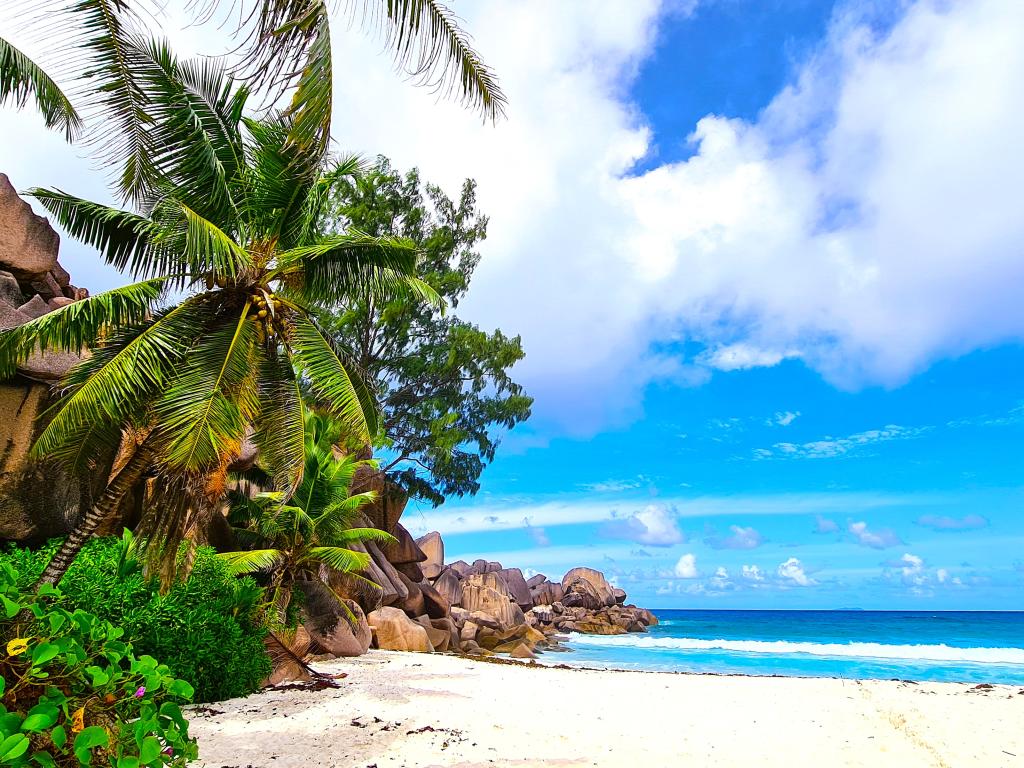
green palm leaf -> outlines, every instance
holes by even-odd
[[[262,364],[259,387],[262,407],[254,435],[254,439],[260,450],[261,461],[272,475],[277,487],[292,493],[302,480],[305,461],[305,409],[299,381],[287,357],[274,355],[265,358]]]
[[[450,94],[459,93],[463,103],[479,112],[487,119],[494,121],[504,116],[507,102],[494,73],[474,50],[466,33],[461,30],[453,13],[438,0],[376,0],[381,9],[375,17],[385,30],[386,42],[395,52],[398,64],[424,84]]]
[[[35,351],[59,351],[81,353],[85,348],[96,344],[104,332],[112,328],[142,322],[148,315],[163,292],[164,278],[157,278],[112,290],[71,303],[15,328],[0,332],[0,379],[13,375],[17,365],[23,362]]]
[[[354,572],[366,569],[370,562],[370,557],[367,553],[356,552],[342,547],[328,546],[318,546],[308,549],[308,559],[319,562],[335,570],[342,572]]]
[[[237,449],[244,437],[246,425],[254,420],[259,407],[253,367],[255,363],[256,322],[249,313],[250,305],[246,302],[238,313],[236,324],[227,323],[203,339],[191,350],[183,371],[177,375],[154,406],[154,414],[167,445],[164,459],[171,469],[189,472],[208,471],[222,463],[225,453]]]
[[[315,303],[336,304],[355,293],[370,291],[385,295],[392,295],[410,288],[405,277],[414,273],[419,251],[409,239],[390,236],[373,236],[357,231],[350,231],[344,234],[325,237],[314,243],[291,249],[278,254],[279,268],[271,273],[295,288],[303,299]]]
[[[361,378],[354,371],[352,366],[343,362],[342,357],[327,335],[320,330],[314,322],[303,314],[300,309],[292,320],[293,332],[289,345],[292,358],[308,381],[310,388],[318,398],[325,412],[343,421],[350,426],[356,436],[368,442],[378,429],[377,407]]]
[[[161,259],[154,259],[162,233],[160,227],[149,218],[86,200],[55,189],[32,188],[26,191],[43,205],[72,237],[97,249],[106,262],[121,271],[126,271],[137,277],[158,275],[163,264]]]
[[[251,265],[251,260],[247,252],[217,226],[182,203],[180,206],[187,223],[184,257],[195,274],[209,265],[217,275],[234,278],[241,270]]]
[[[17,108],[24,108],[30,97],[34,98],[37,108],[44,118],[46,126],[62,128],[68,141],[72,141],[82,128],[82,120],[69,99],[47,73],[20,50],[0,37],[0,102],[9,101]]]
[[[34,457],[45,456],[66,445],[83,425],[96,421],[113,421],[129,425],[139,405],[163,389],[192,346],[195,339],[202,335],[212,315],[210,297],[200,296],[188,300],[142,324],[128,328],[88,359],[71,370],[63,383],[64,395],[48,412],[53,417],[40,434],[31,450]]]
[[[228,572],[234,576],[247,575],[273,569],[283,558],[283,553],[275,549],[262,549],[260,550],[221,553],[217,555],[226,562]]]

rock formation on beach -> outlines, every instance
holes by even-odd
[[[575,567],[556,583],[539,574],[526,579],[520,569],[486,561],[445,563],[443,538],[435,531],[415,540],[401,524],[396,522],[393,532],[397,543],[386,547],[366,546],[372,564],[363,574],[380,585],[380,590],[364,589],[359,598],[361,611],[345,623],[337,610],[307,601],[304,605],[303,637],[312,637],[311,654],[342,655],[331,649],[331,644],[320,640],[325,620],[318,612],[326,612],[335,645],[339,635],[371,637],[373,648],[423,652],[455,652],[471,655],[508,654],[511,658],[532,659],[545,650],[558,650],[564,631],[606,635],[643,632],[658,621],[651,612],[625,603],[627,593],[613,587],[599,570]],[[351,641],[343,647],[367,649]]]
[[[72,478],[54,475],[55,468],[30,464],[27,460],[29,448],[36,434],[38,417],[48,403],[50,385],[62,377],[79,359],[76,355],[57,353],[35,355],[19,367],[14,377],[0,382],[0,539],[35,542],[66,533],[78,509],[79,493],[77,484]],[[69,274],[58,262],[59,237],[45,218],[35,214],[27,202],[20,198],[6,175],[0,173],[0,330],[13,328],[88,296],[88,291],[71,284]]]

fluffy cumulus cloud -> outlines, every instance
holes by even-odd
[[[454,4],[489,64],[499,73],[510,101],[508,119],[492,126],[455,104],[397,78],[378,41],[337,24],[335,135],[340,149],[390,155],[399,169],[420,166],[423,176],[454,193],[465,176],[479,180],[478,202],[491,221],[482,263],[460,313],[483,325],[522,334],[527,355],[516,374],[537,397],[537,418],[581,433],[636,416],[642,386],[654,378],[697,384],[713,370],[738,370],[798,358],[841,386],[898,383],[937,359],[1024,337],[1024,307],[1017,295],[1024,273],[1019,247],[1024,231],[1017,190],[1024,173],[1024,101],[1016,97],[1024,70],[1024,4],[1016,0],[909,0],[894,25],[875,25],[862,9],[880,6],[868,0],[843,2],[825,40],[753,122],[709,114],[691,131],[692,158],[632,174],[652,146],[651,129],[628,95],[643,62],[653,51],[659,24],[670,11],[685,13],[691,3],[648,0],[555,3],[538,0]],[[34,117],[0,113],[0,165],[19,187],[52,185],[96,195],[98,175]],[[90,273],[84,258],[72,261],[76,282],[100,290],[118,281],[108,273]],[[686,359],[661,343],[685,339],[703,346],[704,352]],[[180,48],[201,34],[163,25]],[[658,136],[659,144],[683,141],[684,136]],[[224,41],[215,28],[200,33]]]
[[[979,529],[987,527],[989,523],[988,519],[978,514],[968,514],[961,518],[929,514],[919,517],[916,522],[920,525],[938,531],[958,531]]]
[[[752,582],[762,582],[765,580],[765,576],[762,570],[756,565],[743,565],[741,571],[742,578]]]
[[[678,526],[676,511],[663,505],[652,504],[626,518],[612,520],[603,526],[602,533],[605,537],[625,539],[641,544],[657,547],[668,547],[685,541],[685,536]]]
[[[791,585],[804,586],[810,586],[818,583],[806,574],[804,567],[800,560],[794,557],[790,557],[784,562],[779,565],[777,569],[777,575],[782,581]]]
[[[684,579],[696,579],[699,575],[696,565],[696,558],[694,554],[689,553],[681,556],[675,565],[673,572],[676,577]]]
[[[715,549],[735,549],[740,550],[753,549],[761,545],[764,541],[763,536],[754,528],[735,525],[729,526],[730,534],[725,536],[713,535],[705,538],[705,543]]]
[[[865,521],[857,521],[848,523],[848,530],[856,542],[862,546],[878,549],[883,549],[900,545],[904,543],[890,528],[871,529]]]
[[[923,558],[919,556],[908,552],[903,554],[900,558],[882,563],[885,568],[883,578],[891,582],[906,588],[911,594],[924,595],[933,593],[936,588],[960,588],[964,587],[962,578],[952,575],[947,568],[929,568]]]

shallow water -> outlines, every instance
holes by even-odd
[[[613,636],[573,635],[569,645],[574,651],[556,658],[568,664],[625,669],[776,675],[1001,683],[1024,685],[1024,612],[792,611],[735,611],[655,610],[661,623],[647,633]]]

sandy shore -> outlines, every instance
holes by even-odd
[[[1024,694],[1019,687],[974,688],[970,685],[745,677],[575,670],[499,665],[447,656],[373,651],[360,658],[318,665],[323,671],[348,673],[340,688],[317,691],[271,691],[202,709],[192,714],[192,731],[200,740],[201,765],[238,768],[337,766],[367,768],[445,766],[501,768],[507,766],[798,766],[943,767],[1024,765]]]

